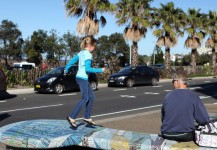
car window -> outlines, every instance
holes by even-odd
[[[71,67],[70,67],[68,72],[70,73],[68,74],[76,74],[77,70],[77,67],[75,66]]]
[[[154,69],[147,67],[146,66],[146,71],[150,74],[152,74],[154,71]]]
[[[119,73],[123,73],[124,74],[132,72],[135,68],[134,69],[130,67],[131,68],[125,68],[119,71]]]
[[[57,75],[61,74],[62,72],[61,68],[56,68],[54,69],[49,72],[48,73],[48,74]]]
[[[24,65],[21,67],[25,70],[28,70],[33,69],[33,66],[31,65]]]
[[[0,77],[1,79],[4,78],[4,74],[2,70],[0,68]]]

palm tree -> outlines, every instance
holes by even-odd
[[[214,75],[216,72],[216,57],[217,41],[217,12],[215,11],[209,11],[209,14],[208,14],[206,22],[205,21],[206,27],[206,31],[209,35],[209,37],[206,42],[205,45],[207,47],[212,49],[212,74]]]
[[[143,37],[144,37],[147,31],[147,29],[150,25],[150,7],[149,3],[153,1],[154,0],[121,0],[116,4],[117,6],[117,11],[115,12],[116,20],[117,18],[117,23],[118,25],[122,25],[127,24],[127,26],[124,31],[124,37],[127,39],[132,41],[133,43],[131,47],[132,53],[132,65],[135,66],[138,64],[138,41]]]
[[[160,24],[157,24],[157,29],[153,31],[153,34],[158,38],[157,43],[158,46],[160,47],[165,46],[165,59],[166,73],[166,77],[169,77],[170,69],[170,48],[176,46],[178,42],[178,36],[183,36],[184,34],[184,32],[180,30],[182,29],[184,25],[183,18],[185,18],[185,13],[179,8],[174,8],[174,3],[172,2],[170,2],[165,5],[164,4],[160,4],[161,6],[161,8],[156,11],[155,18],[155,22],[160,22]]]
[[[108,1],[110,0],[64,0],[66,9],[68,14],[68,16],[81,17],[77,25],[76,31],[80,34],[87,35],[94,35],[98,34],[99,30],[99,23],[101,23],[102,27],[106,24],[106,20],[104,16],[100,16],[100,18],[98,18],[97,13],[100,12],[109,12],[113,10],[115,10],[115,5],[112,4]]]
[[[187,34],[188,32],[188,37],[185,42],[185,47],[187,48],[191,48],[191,57],[192,73],[195,74],[196,72],[196,56],[197,48],[200,48],[203,40],[205,36],[205,32],[203,32],[203,24],[204,24],[203,20],[205,19],[206,15],[201,13],[200,14],[200,9],[197,10],[193,9],[188,9],[187,13],[186,24],[186,29],[185,27]]]

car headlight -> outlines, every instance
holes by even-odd
[[[117,80],[123,80],[127,77],[125,76],[121,76],[117,78],[119,79]]]
[[[56,77],[52,77],[54,78],[50,78],[47,82],[48,83],[52,83],[55,79],[56,81]]]

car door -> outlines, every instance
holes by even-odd
[[[150,68],[146,66],[144,66],[143,69],[145,81],[145,83],[151,83],[153,76],[153,72],[152,68]]]
[[[145,81],[144,76],[144,72],[142,72],[142,68],[140,67],[136,67],[134,71],[133,70],[134,76],[135,85],[136,84],[140,84],[144,83],[144,79]]]
[[[77,84],[76,80],[77,66],[71,66],[73,67],[69,68],[68,74],[65,75],[65,81],[64,82],[66,90],[74,90],[79,88]]]

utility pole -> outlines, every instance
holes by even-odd
[[[153,51],[153,65],[155,65],[155,48]]]

